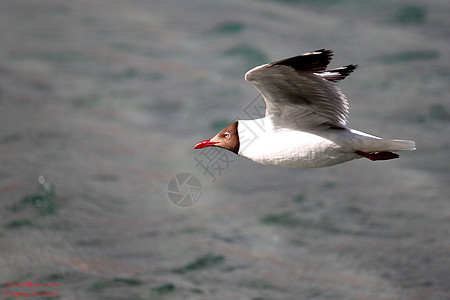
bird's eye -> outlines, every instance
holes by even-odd
[[[229,134],[231,133],[226,132],[224,133],[224,137],[228,139],[228,137],[229,139],[231,135]]]

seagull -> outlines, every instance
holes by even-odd
[[[219,147],[264,165],[299,168],[315,168],[337,165],[354,159],[365,158],[373,161],[394,159],[400,156],[392,151],[415,151],[415,141],[385,139],[346,127],[349,108],[346,97],[335,84],[345,78],[356,69],[356,64],[328,70],[326,69],[333,55],[331,50],[321,49],[253,68],[245,74],[245,80],[254,86],[263,97],[266,105],[265,117],[251,120],[238,120],[225,128],[212,138],[196,144],[194,149],[209,147]]]

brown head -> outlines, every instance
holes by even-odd
[[[238,154],[239,150],[239,144],[240,146],[238,132],[237,126],[238,128],[238,120],[236,122],[228,126],[222,130],[215,136],[209,140],[205,140],[195,145],[194,149],[200,149],[206,147],[211,147],[211,146],[223,148]]]

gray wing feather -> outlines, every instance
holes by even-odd
[[[296,129],[312,128],[324,125],[336,127],[345,127],[348,111],[348,104],[345,96],[333,82],[342,79],[353,71],[355,67],[346,67],[325,71],[333,52],[327,50],[318,50],[303,55],[254,68],[246,74],[245,79],[255,87],[264,97],[266,104],[266,117],[270,118],[276,127]],[[307,64],[302,64],[301,59],[306,57]]]

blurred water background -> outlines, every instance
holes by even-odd
[[[9,286],[9,282],[54,282],[61,286],[42,289],[54,294],[41,299],[450,299],[450,165],[449,161],[450,89],[450,2],[438,0],[359,1],[349,0],[231,0],[150,1],[138,0],[42,0],[28,1],[4,0],[0,2],[0,198],[0,299],[13,299],[5,291],[24,292],[27,288]],[[416,140],[417,151],[401,154],[400,159],[376,163],[363,159],[324,169],[290,169],[262,166],[228,153],[226,169],[211,176],[198,163],[201,153],[192,149],[194,144],[211,136],[259,103],[256,90],[244,81],[243,74],[256,65],[326,47],[335,51],[332,67],[355,63],[360,68],[340,85],[350,101],[350,127],[384,137]],[[179,208],[167,199],[167,186],[172,177],[185,171],[199,178],[203,189],[199,201],[191,208]]]

